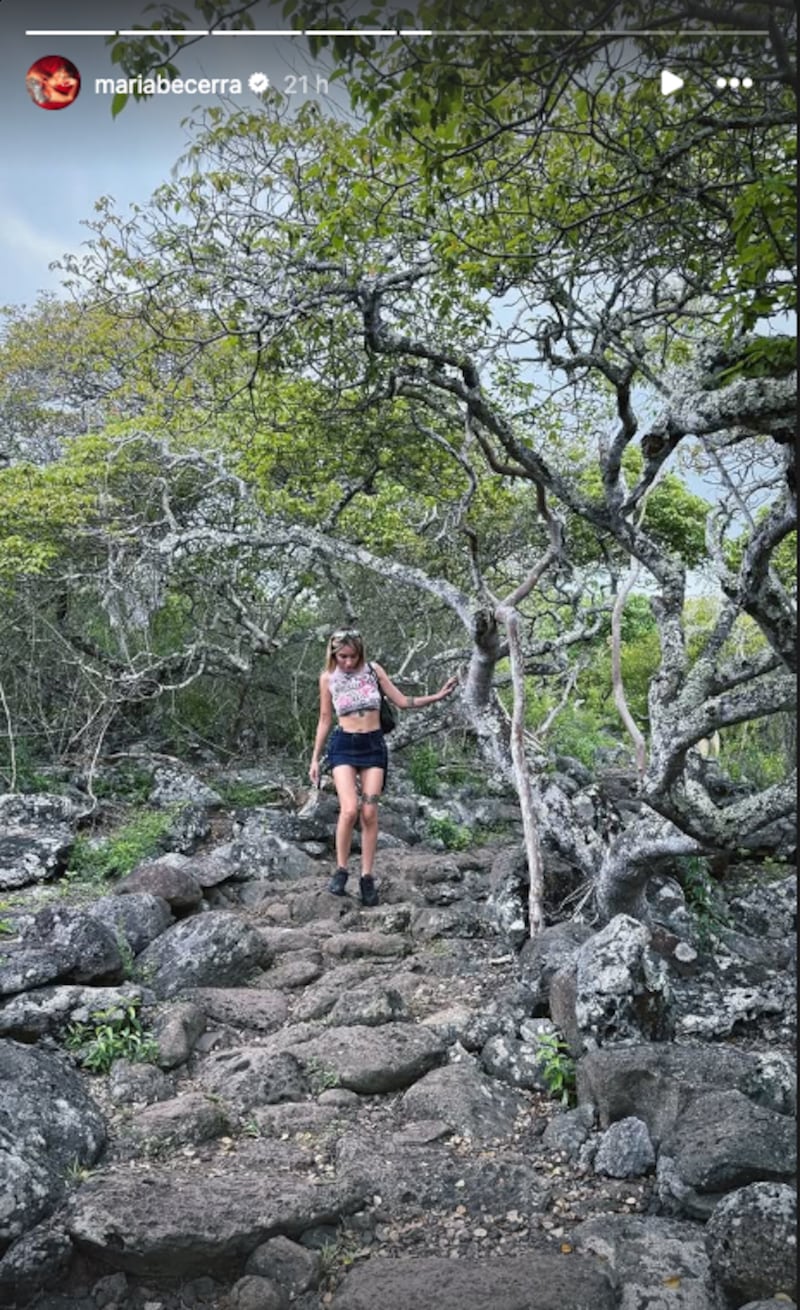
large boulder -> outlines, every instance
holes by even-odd
[[[588,925],[566,921],[545,928],[534,937],[526,939],[519,952],[520,978],[529,986],[535,997],[534,1004],[537,1008],[546,1004],[553,976],[560,970],[569,966],[580,948],[593,934]]]
[[[32,919],[24,923],[20,935],[20,950],[24,953],[30,952],[35,955],[50,952],[58,963],[58,968],[51,980],[76,983],[97,981],[101,983],[121,981],[124,973],[123,959],[116,933],[102,922],[84,910],[61,904],[51,904],[37,912]]]
[[[659,1159],[659,1192],[663,1206],[697,1218],[706,1218],[715,1208],[722,1194],[758,1180],[789,1182],[796,1169],[796,1120],[768,1108],[756,1105],[739,1091],[733,1089],[696,1095],[662,1141]]]
[[[159,998],[170,998],[191,987],[204,986],[237,986],[245,982],[259,969],[265,967],[269,960],[269,952],[261,936],[237,913],[210,910],[169,927],[136,958],[137,971]]]
[[[155,1167],[147,1172],[108,1173],[87,1182],[74,1196],[65,1221],[72,1240],[83,1250],[111,1267],[148,1277],[171,1277],[197,1273],[226,1273],[239,1266],[258,1247],[274,1236],[297,1237],[316,1225],[337,1223],[342,1217],[362,1207],[366,1198],[363,1184],[331,1182],[317,1176],[296,1176],[291,1170],[278,1168],[266,1157],[245,1168],[232,1163],[221,1173]],[[270,1153],[278,1156],[273,1142]]]
[[[178,762],[158,764],[153,771],[153,780],[149,798],[151,804],[166,808],[180,804],[213,809],[221,808],[223,802],[219,793]]]
[[[294,1054],[259,1046],[239,1046],[209,1054],[199,1068],[199,1081],[208,1094],[223,1098],[240,1112],[285,1101],[300,1101],[306,1098],[310,1090],[310,1081]]]
[[[124,953],[138,954],[175,921],[167,900],[148,891],[132,892],[128,894],[103,896],[86,907],[89,914],[103,923],[113,932]]]
[[[515,1117],[525,1103],[518,1093],[499,1085],[482,1071],[475,1060],[465,1060],[432,1070],[417,1081],[402,1095],[402,1111],[410,1120],[442,1119],[453,1132],[480,1142],[505,1136],[513,1131]]]
[[[176,852],[171,852],[156,859],[143,862],[116,885],[117,896],[128,894],[148,894],[164,900],[173,912],[180,913],[197,909],[203,898],[202,888],[193,876],[191,858]]]
[[[296,879],[319,876],[319,863],[281,832],[268,825],[268,818],[262,810],[254,810],[238,825],[232,841],[222,852],[232,871],[232,877],[239,881],[254,879]]]
[[[609,1275],[595,1257],[573,1255],[567,1260],[551,1248],[543,1246],[521,1256],[450,1259],[438,1256],[373,1260],[354,1267],[346,1277],[331,1303],[331,1310],[430,1310],[431,1305],[443,1310],[520,1310],[580,1310],[610,1310],[618,1304]]]
[[[5,793],[0,796],[0,891],[23,887],[55,877],[65,868],[74,842],[74,824],[89,808],[87,803],[63,795]]]
[[[490,876],[490,890],[487,907],[492,922],[500,933],[514,949],[519,949],[529,936],[527,901],[529,878],[526,855],[523,848],[511,847],[499,851],[493,863]]]
[[[620,1295],[618,1310],[641,1310],[645,1307],[674,1310],[729,1310],[726,1301],[715,1283],[701,1228],[693,1223],[676,1219],[613,1214],[595,1217],[581,1223],[573,1232],[574,1245],[579,1252],[591,1253],[604,1261],[614,1277]]]
[[[669,1006],[670,994],[666,964],[650,947],[651,934],[646,925],[627,915],[616,915],[604,928],[581,945],[570,963],[555,974],[550,985],[550,1014],[575,1056],[608,1044],[632,1045],[645,1041],[664,1041],[669,1035]]]
[[[767,1182],[756,1182],[729,1194],[717,1206],[706,1227],[705,1238],[711,1266],[715,1275],[734,1305],[741,1306],[746,1301],[776,1297],[797,1299],[797,1208],[796,1189],[792,1186]]]
[[[415,1024],[399,1022],[384,1024],[378,1027],[347,1027],[331,1028],[305,1042],[287,1047],[312,1077],[320,1071],[333,1085],[347,1088],[365,1095],[371,1095],[404,1089],[445,1059],[447,1042],[429,1029]]]
[[[57,1285],[65,1280],[73,1255],[72,1243],[54,1217],[25,1232],[9,1246],[0,1260],[0,1303],[5,1307],[24,1306],[40,1291]]]
[[[781,1114],[793,1114],[795,1102],[794,1074],[787,1060],[777,1055],[771,1057],[734,1048],[697,1043],[677,1045],[665,1043],[622,1047],[611,1046],[587,1053],[576,1064],[576,1082],[579,1103],[595,1105],[602,1128],[626,1116],[636,1116],[646,1123],[652,1139],[656,1146],[669,1133],[695,1097],[713,1090],[737,1089],[757,1105],[765,1106]]]
[[[94,1164],[107,1140],[103,1116],[85,1090],[77,1071],[66,1061],[50,1053],[9,1040],[0,1041],[0,1197],[0,1252],[54,1211],[65,1194],[69,1170]]]

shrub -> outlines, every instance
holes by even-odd
[[[417,792],[433,799],[439,795],[439,781],[440,759],[437,750],[430,743],[422,743],[410,752],[408,771],[414,786]]]
[[[141,860],[158,853],[160,840],[172,822],[175,813],[171,810],[142,811],[112,835],[98,843],[80,835],[75,841],[67,869],[67,875],[82,881],[97,882],[127,875]]]
[[[153,772],[135,764],[128,764],[115,769],[106,776],[98,777],[94,783],[94,793],[99,798],[123,798],[132,804],[145,804],[153,787]]]
[[[139,1001],[131,1002],[91,1013],[89,1023],[73,1023],[67,1029],[66,1046],[76,1052],[80,1063],[92,1072],[107,1073],[117,1059],[142,1062],[152,1062],[158,1057],[158,1044],[149,1032],[143,1028],[139,1016]]]
[[[699,945],[704,949],[708,948],[719,929],[728,925],[729,919],[722,894],[709,875],[706,861],[698,856],[682,857],[678,862],[680,882],[683,888],[687,906],[693,917]]]
[[[565,1107],[574,1104],[576,1099],[576,1085],[575,1064],[568,1047],[558,1033],[542,1033],[537,1042],[537,1060],[545,1083],[550,1094],[558,1098]]]
[[[463,850],[473,842],[473,833],[470,828],[458,825],[449,815],[440,818],[432,817],[428,820],[427,831],[429,838],[442,841],[447,850]]]

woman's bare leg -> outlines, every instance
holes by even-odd
[[[336,858],[338,868],[346,868],[350,854],[353,832],[358,816],[358,797],[356,787],[356,770],[348,765],[337,765],[331,770],[339,802],[340,811],[336,829]]]
[[[378,804],[384,781],[384,771],[379,766],[361,770],[361,868],[363,877],[371,876],[376,852],[378,833]]]

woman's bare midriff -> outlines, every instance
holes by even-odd
[[[380,730],[380,715],[378,709],[374,710],[367,710],[339,717],[338,725],[343,731],[348,733],[363,734]]]

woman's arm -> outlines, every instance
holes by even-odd
[[[320,692],[320,710],[311,761],[309,769],[309,776],[316,787],[319,783],[320,767],[319,762],[322,751],[333,721],[333,705],[328,683],[328,672],[323,672],[320,676],[319,684]]]
[[[381,666],[373,661],[372,666],[376,673],[382,690],[387,699],[400,708],[421,708],[439,701],[450,695],[457,685],[459,679],[455,676],[450,677],[439,691],[429,695],[409,696],[399,690],[391,680]]]

